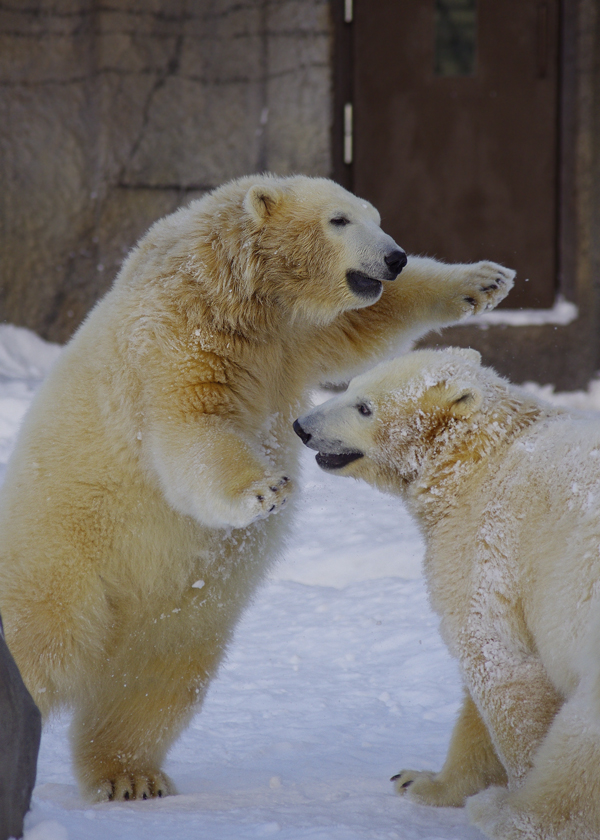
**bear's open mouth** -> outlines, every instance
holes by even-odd
[[[330,453],[323,453],[319,452],[316,456],[316,461],[319,466],[324,469],[339,469],[354,461],[363,457],[363,453],[359,452],[352,452],[336,454]]]
[[[349,270],[346,275],[348,285],[351,291],[359,297],[376,300],[381,294],[382,290],[382,283],[381,281],[371,277],[360,271],[354,270]]]

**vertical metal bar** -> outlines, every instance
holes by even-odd
[[[344,137],[343,160],[344,164],[351,164],[353,161],[353,107],[352,103],[346,103],[344,106]]]
[[[537,13],[537,76],[542,79],[547,78],[548,74],[549,24],[549,10],[547,2],[542,2],[538,4]]]
[[[344,0],[344,22],[349,23],[353,22],[353,0]]]

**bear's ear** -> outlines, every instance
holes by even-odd
[[[483,401],[483,393],[475,383],[461,382],[443,380],[430,387],[423,396],[422,405],[426,411],[440,409],[448,412],[450,416],[466,419],[476,412],[480,407]]]
[[[428,388],[423,396],[422,405],[426,411],[435,410],[440,408],[455,417],[467,418],[480,408],[484,397],[478,386],[474,383],[460,382],[443,380]]]
[[[481,406],[483,399],[483,395],[479,388],[472,386],[467,386],[462,388],[458,388],[451,390],[449,402],[449,410],[453,416],[466,419],[476,412]]]
[[[260,223],[273,214],[282,198],[282,193],[280,189],[274,185],[266,184],[254,184],[248,191],[244,200],[244,208],[256,221]]]

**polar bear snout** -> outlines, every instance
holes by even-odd
[[[352,462],[364,457],[364,453],[356,449],[349,448],[338,439],[332,441],[308,431],[306,427],[314,418],[315,414],[309,414],[293,423],[293,429],[307,447],[317,451],[316,462],[324,470],[335,470],[340,469]]]
[[[309,445],[312,435],[303,429],[298,419],[293,422],[293,428],[295,432],[300,438],[305,445]]]
[[[295,420],[293,424],[293,429],[307,447],[316,451],[321,451],[324,447],[324,442],[322,437],[319,432],[319,421],[315,417],[316,412],[309,412],[309,413]]]
[[[401,249],[397,248],[385,256],[384,261],[390,272],[392,272],[394,276],[388,279],[395,279],[406,265],[408,260],[405,252]]]

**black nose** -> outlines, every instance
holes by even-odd
[[[389,269],[397,275],[398,275],[407,263],[407,257],[405,252],[400,249],[396,249],[385,256],[384,260]]]
[[[301,426],[298,420],[295,420],[293,424],[293,428],[295,432],[301,439],[304,444],[308,444],[311,439],[311,435],[304,430]]]

